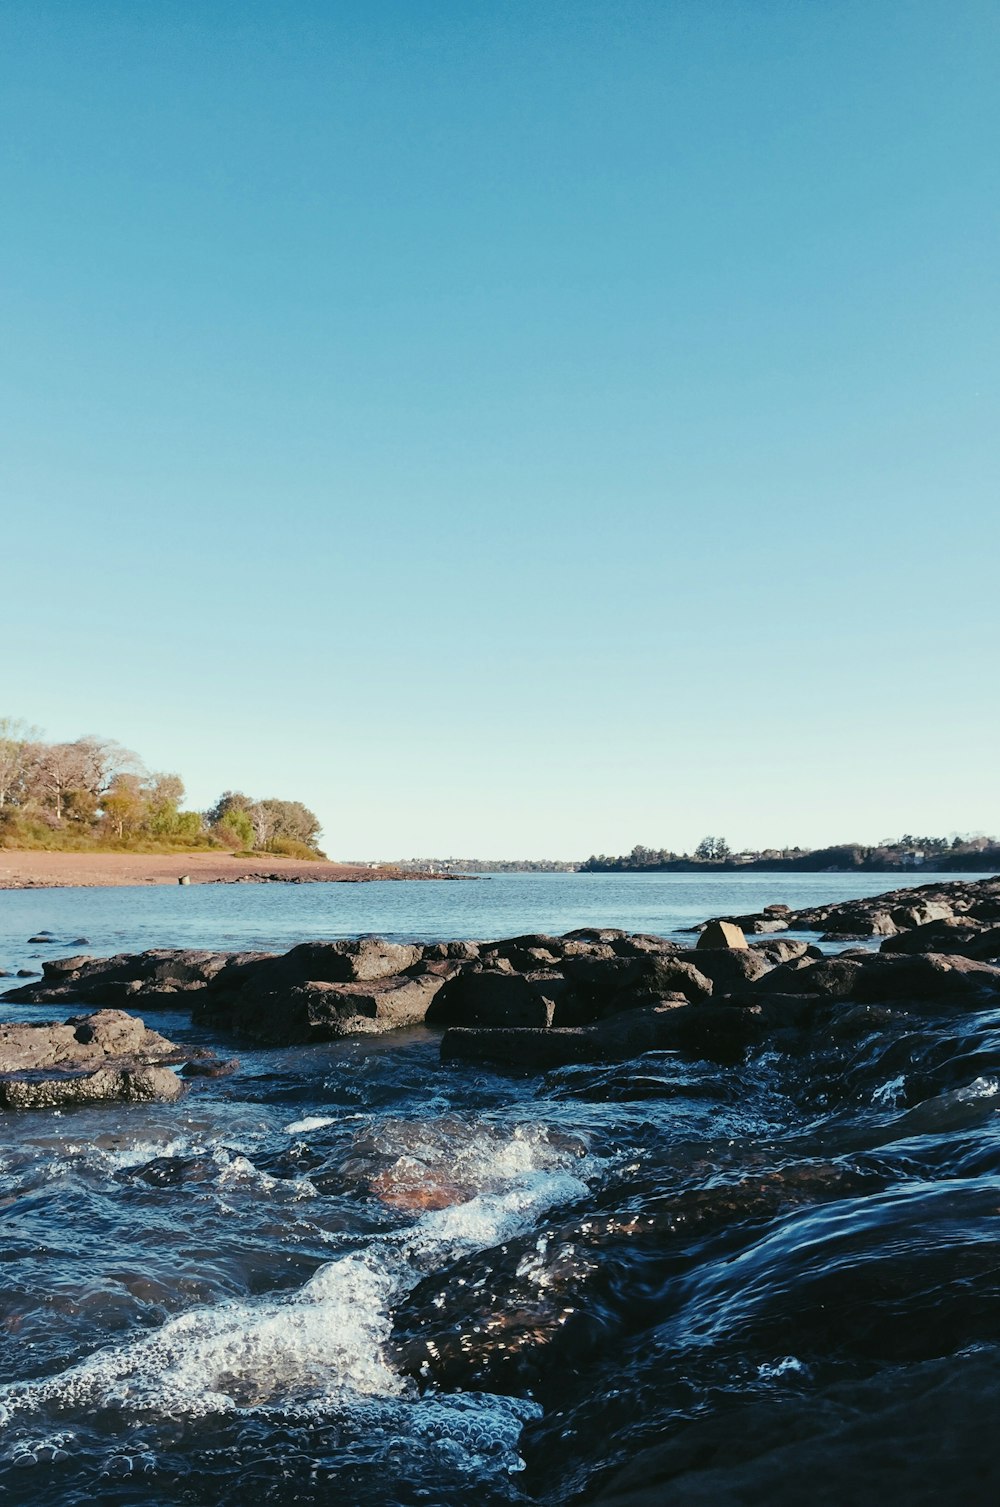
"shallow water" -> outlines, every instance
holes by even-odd
[[[1000,1305],[1000,1014],[970,1008],[958,1018],[927,1015],[894,1035],[829,1042],[807,1057],[764,1052],[735,1069],[659,1053],[617,1067],[575,1067],[528,1079],[438,1064],[436,1036],[420,1028],[387,1038],[240,1054],[243,1069],[231,1079],[196,1082],[180,1104],[7,1115],[0,1122],[0,1200],[5,1218],[0,1306],[0,1486],[14,1503],[246,1503],[452,1504],[587,1500],[646,1444],[669,1445],[669,1501],[872,1500],[996,1500],[989,1427]],[[90,937],[92,952],[156,945],[286,945],[305,937],[376,931],[418,937],[476,936],[604,923],[665,932],[708,914],[859,894],[847,876],[739,876],[708,884],[698,876],[541,876],[444,884],[35,892],[0,895],[5,967],[35,962],[24,938],[37,928]],[[897,1462],[887,1491],[857,1431],[881,1418],[881,1456]],[[148,1012],[148,1023],[176,1039],[203,1040],[178,1013]],[[949,1450],[928,1447],[922,1408],[938,1419],[953,1406]],[[840,1463],[816,1476],[794,1450]],[[920,1478],[895,1496],[914,1457]]]

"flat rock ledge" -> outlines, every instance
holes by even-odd
[[[126,1102],[175,1101],[185,1092],[185,1086],[173,1068],[188,1063],[192,1056],[144,1025],[139,1018],[118,1010],[104,1010],[58,1022],[0,1023],[0,1108],[11,1110],[63,1107],[110,1101]],[[208,1054],[197,1054],[195,1061],[202,1067]]]
[[[610,928],[573,930],[562,936],[531,934],[499,941],[416,945],[375,938],[302,944],[283,954],[157,950],[99,960],[82,955],[45,962],[43,979],[6,995],[17,1002],[182,1010],[203,1026],[275,1046],[378,1033],[418,1024],[441,1028],[443,1060],[483,1061],[534,1072],[571,1062],[619,1060],[655,1050],[676,1051],[725,1062],[738,1060],[757,1044],[802,1051],[813,1034],[850,1039],[898,1017],[911,1018],[1000,993],[1000,879],[935,886],[933,896],[906,890],[906,907],[889,895],[862,902],[872,926],[882,913],[893,921],[878,952],[850,947],[833,957],[801,938],[764,932],[749,945],[734,919],[704,929],[696,947]],[[847,924],[845,909],[811,913],[814,925]]]

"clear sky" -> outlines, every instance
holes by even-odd
[[[1000,12],[992,0],[491,0],[6,0],[0,12],[0,550],[0,708],[63,738],[103,732],[185,778],[194,805],[229,787],[302,799],[321,815],[331,856],[581,856],[644,844],[687,849],[710,831],[738,846],[999,828],[998,255],[1000,208]]]

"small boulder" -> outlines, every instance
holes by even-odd
[[[700,936],[697,945],[697,950],[720,949],[746,949],[749,945],[741,928],[730,921],[714,920],[707,923]]]

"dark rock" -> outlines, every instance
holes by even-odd
[[[45,978],[55,980],[59,982],[65,982],[69,977],[77,974],[87,965],[95,961],[90,955],[74,955],[69,957],[44,962],[42,971]]]
[[[624,1060],[647,1051],[677,1050],[725,1063],[740,1060],[749,1044],[760,1035],[761,1020],[760,1006],[690,1005],[682,996],[653,1006],[627,1011],[593,1026],[574,1028],[486,1029],[450,1028],[442,1037],[442,1061],[464,1060],[496,1063],[537,1072],[564,1064]]]
[[[889,912],[883,909],[870,910],[859,906],[842,909],[827,916],[825,939],[834,940],[842,936],[860,937],[867,936],[890,936],[895,934],[898,929]]]
[[[564,940],[588,943],[610,943],[627,938],[629,933],[621,929],[613,928],[591,928],[585,927],[569,931],[564,934]]]
[[[540,968],[548,968],[558,961],[563,949],[562,939],[542,934],[530,934],[515,938],[479,945],[479,954],[486,968],[495,968],[499,960],[507,961],[516,971],[525,972]]]
[[[21,968],[16,971],[16,977],[23,978],[31,978],[39,976],[37,970],[26,968]],[[6,997],[10,999],[14,998],[17,991],[13,991]]]
[[[860,966],[853,993],[854,998],[862,1002],[922,1000],[939,1000],[957,995],[966,996],[982,993],[1000,994],[1000,967],[959,956],[929,953],[916,956],[884,954],[874,955],[869,963]]]
[[[29,944],[37,944],[52,945],[57,944],[58,939],[52,934],[47,932],[43,932],[32,936],[27,939]]]
[[[752,944],[751,950],[763,957],[773,966],[803,958],[819,959],[824,955],[819,948],[810,945],[803,941],[784,938],[775,938],[762,943]]]
[[[985,1504],[1000,1499],[1000,1460],[983,1425],[1000,1404],[995,1352],[978,1353],[979,1346],[948,1356],[896,1365],[889,1386],[885,1370],[860,1380],[850,1376],[835,1385],[742,1400],[734,1406],[666,1419],[656,1431],[647,1422],[641,1446],[631,1451],[586,1499],[596,1507],[786,1507],[899,1507],[936,1507],[956,1499]]]
[[[836,957],[805,963],[801,960],[794,960],[780,965],[755,986],[755,993],[791,993],[817,995],[834,999],[852,998],[863,965],[859,960]]]
[[[409,974],[344,983],[320,979],[282,984],[261,967],[251,971],[243,987],[234,992],[208,991],[198,999],[191,1017],[196,1022],[217,1024],[249,1038],[271,1044],[286,1044],[329,1039],[350,1034],[376,1034],[422,1022],[437,993],[462,968],[462,964],[437,961]]]
[[[185,1078],[204,1078],[215,1079],[231,1075],[239,1069],[240,1065],[239,1059],[235,1058],[220,1060],[204,1060],[192,1059],[185,1063],[181,1070],[181,1076]]]
[[[262,966],[261,974],[267,974],[276,983],[279,979],[284,983],[320,982],[339,983],[362,982],[399,975],[422,959],[421,949],[414,945],[389,942],[378,938],[364,938],[357,940],[303,943]]]
[[[954,914],[951,905],[941,901],[932,901],[928,900],[894,907],[891,911],[891,919],[896,927],[903,930],[916,928],[938,921],[950,919]]]
[[[711,981],[714,992],[723,991],[728,992],[771,972],[772,965],[762,951],[756,948],[735,949],[723,948],[702,949],[700,945],[697,949],[680,953],[677,957],[697,969]]]
[[[944,954],[956,953],[971,958],[984,961],[1000,956],[1000,927],[991,927],[985,923],[972,921],[967,916],[935,920],[916,927],[912,930],[887,939],[881,945],[880,952],[907,953],[934,952]]]
[[[648,934],[632,934],[612,942],[610,946],[617,956],[663,956],[680,951],[678,944],[665,938]]]
[[[460,1025],[474,1027],[546,1027],[552,1023],[557,1001],[568,992],[567,981],[560,975],[550,971],[535,971],[526,975],[489,970],[476,971],[464,970],[442,988],[426,1012],[427,1023],[435,1025]]]

